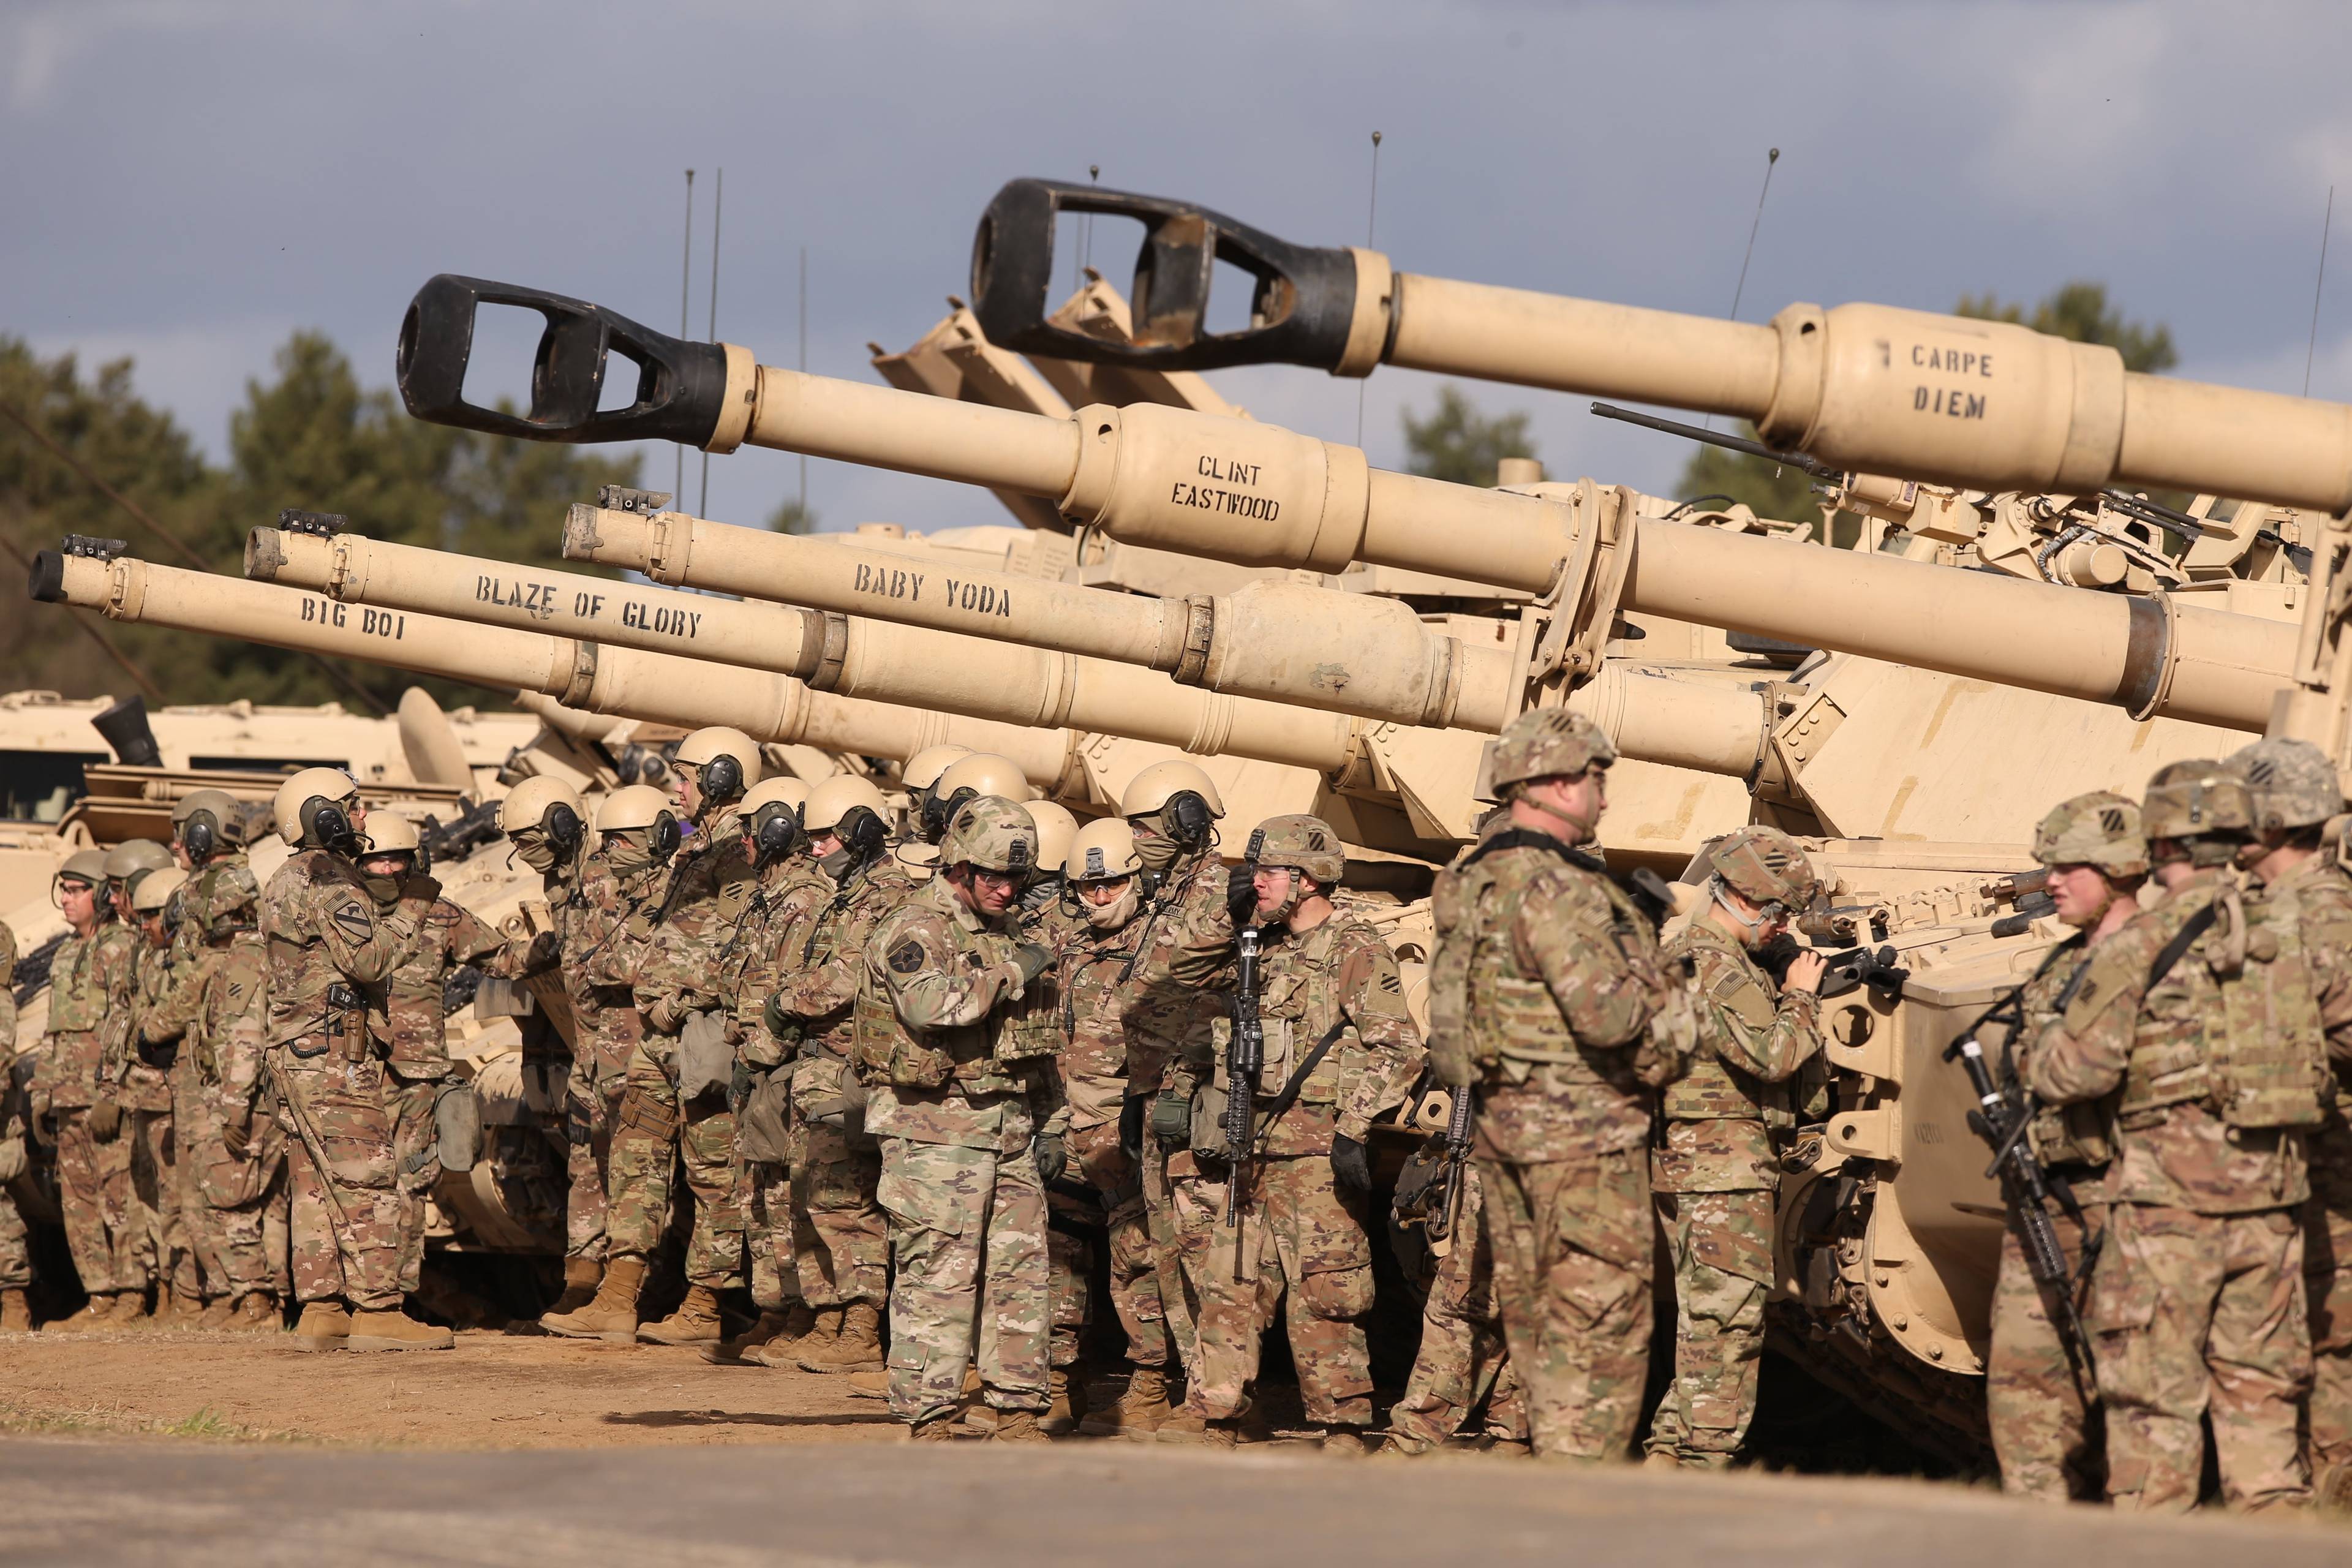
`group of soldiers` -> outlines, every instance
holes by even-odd
[[[709,1358],[848,1375],[853,1391],[886,1399],[914,1439],[1040,1440],[1073,1431],[1230,1447],[1257,1430],[1260,1342],[1280,1321],[1307,1420],[1330,1452],[1368,1448],[1374,1237],[1419,1239],[1400,1257],[1424,1298],[1420,1351],[1382,1447],[1411,1455],[1458,1439],[1536,1455],[1717,1468],[1739,1454],[1755,1411],[1780,1174],[1794,1130],[1829,1110],[1815,952],[1775,952],[1822,887],[1799,844],[1768,826],[1717,840],[1671,934],[1606,871],[1593,847],[1614,748],[1580,715],[1546,709],[1516,721],[1492,752],[1497,810],[1435,884],[1425,1041],[1376,906],[1341,894],[1345,850],[1329,822],[1293,814],[1257,824],[1229,869],[1214,783],[1181,760],[1146,768],[1109,816],[1079,826],[1002,759],[944,747],[908,762],[904,820],[866,778],[770,778],[748,736],[704,729],[677,747],[675,794],[633,784],[588,807],[559,781],[528,779],[500,802],[499,825],[544,884],[546,919],[497,933],[448,900],[417,861],[416,833],[329,768],[297,773],[274,805],[291,858],[257,887],[229,796],[200,791],[179,803],[173,845],[75,856],[57,884],[67,922],[27,1126],[0,1142],[0,1175],[22,1169],[21,1131],[53,1145],[70,1248],[89,1302],[67,1329],[164,1321],[278,1331],[305,1349],[430,1349],[452,1339],[404,1310],[419,1283],[427,1191],[478,1135],[442,1033],[447,977],[463,967],[559,991],[571,1015],[566,1289],[540,1322],[552,1335],[698,1346]],[[2265,741],[2222,763],[2168,765],[2139,802],[2095,794],[2053,811],[2034,842],[2068,938],[2021,987],[2000,1062],[2069,1256],[2063,1279],[2035,1279],[2012,1225],[2000,1268],[1989,1375],[1990,1426],[2011,1489],[2164,1510],[2196,1502],[2209,1420],[2229,1503],[2296,1504],[2352,1459],[2352,1342],[2338,1261],[2352,1235],[2352,1152],[2330,1056],[2352,1053],[2352,884],[2323,831],[2344,809],[2333,770],[2315,747]],[[1079,1364],[1099,1273],[1125,1338],[1124,1390],[1092,1409]],[[1657,1259],[1672,1268],[1672,1378],[1644,1433]],[[0,1321],[26,1328],[23,1225],[0,1212]],[[1374,1127],[1402,1124],[1423,1141],[1375,1216]],[[670,1233],[683,1232],[684,1300],[650,1321],[638,1307]]]

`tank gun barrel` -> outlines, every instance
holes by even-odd
[[[1845,472],[1799,452],[1786,451],[1739,437],[1596,401],[1591,405],[1591,412],[1597,416],[1630,424],[1788,466],[1818,479],[1837,483],[1846,477]]]
[[[1769,447],[1801,450],[1834,468],[2002,490],[2090,491],[2116,483],[2216,493],[2338,513],[2352,504],[2352,406],[2127,372],[2116,350],[2042,335],[2020,325],[1867,304],[1789,306],[1766,324],[1738,322],[1398,271],[1377,251],[1295,245],[1193,203],[1025,178],[1003,186],[981,219],[973,250],[972,306],[991,342],[1021,353],[1165,371],[1286,363],[1360,377],[1381,363],[1748,418]],[[1110,343],[1051,322],[1046,305],[1055,216],[1062,212],[1131,216],[1146,229],[1131,293],[1135,341]],[[1220,261],[1255,279],[1248,325],[1221,332],[1209,331],[1210,294]]]
[[[1058,791],[1076,776],[1076,738],[1068,731],[982,721],[817,692],[784,675],[409,612],[352,605],[268,584],[171,567],[105,552],[81,552],[70,540],[66,550],[37,552],[29,586],[33,599],[97,611],[115,619],[236,637],[273,647],[352,658],[467,683],[545,694],[572,709],[688,726],[728,724],[758,738],[847,753],[903,759],[928,745],[951,741],[1009,756],[1039,788]]]

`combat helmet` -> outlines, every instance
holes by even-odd
[[[1024,805],[999,796],[981,796],[965,804],[954,816],[939,845],[939,864],[944,868],[965,864],[982,870],[1024,876],[1035,870],[1038,861],[1038,834],[1034,820]]]
[[[2280,739],[2258,741],[2231,754],[2226,764],[2245,779],[2250,793],[2253,828],[2260,831],[2316,827],[2345,810],[2345,804],[2336,771],[2321,748],[2306,741]]]
[[[2166,764],[2151,777],[2142,805],[2142,826],[2152,849],[2158,840],[2179,840],[2189,847],[2189,859],[2198,866],[2225,865],[2253,825],[2252,792],[2242,774],[2221,762],[2196,758]]]
[[[961,744],[950,742],[926,747],[906,761],[902,766],[900,777],[902,784],[910,792],[929,791],[950,765],[972,753],[971,748]]]
[[[1296,868],[1327,889],[1337,887],[1344,874],[1345,856],[1339,835],[1325,820],[1308,814],[1288,814],[1269,818],[1252,834],[1251,847],[1255,863],[1265,867]]]
[[[520,782],[500,800],[497,816],[498,827],[509,837],[536,830],[565,854],[578,847],[584,826],[580,797],[564,781],[549,775],[534,775]]]
[[[923,799],[920,827],[923,837],[936,843],[963,804],[982,796],[993,796],[1019,803],[1027,801],[1032,792],[1025,777],[1013,761],[996,753],[971,752],[946,766]]]
[[[103,870],[106,879],[123,883],[126,892],[135,892],[140,882],[151,873],[173,867],[174,863],[168,850],[162,845],[145,837],[124,840],[104,855]]]
[[[765,779],[746,793],[741,808],[746,831],[752,844],[755,859],[761,865],[769,865],[789,854],[803,842],[803,820],[811,792],[807,783],[787,773]]]
[[[2113,792],[2094,791],[2070,798],[2052,809],[2036,826],[2032,846],[2032,856],[2044,866],[2089,865],[2114,878],[2143,877],[2149,867],[2140,805]]]
[[[158,913],[166,910],[172,899],[188,881],[187,875],[175,866],[159,868],[142,878],[130,900],[131,911],[142,916]]]
[[[1067,847],[1064,875],[1072,882],[1102,881],[1132,877],[1143,870],[1143,861],[1137,852],[1132,826],[1123,819],[1116,816],[1099,818],[1078,828]]]
[[[93,889],[102,886],[106,879],[105,867],[106,852],[92,848],[76,852],[66,859],[55,875],[55,879],[59,881],[70,879]]]
[[[652,859],[660,861],[674,854],[683,837],[671,798],[656,786],[646,784],[627,785],[608,794],[596,811],[593,826],[601,836],[644,831]]]
[[[697,783],[706,805],[734,800],[763,777],[760,749],[744,731],[727,726],[710,726],[691,732],[679,743],[674,760],[679,766],[695,768]]]
[[[200,867],[223,848],[242,844],[245,826],[237,800],[224,791],[207,788],[192,791],[175,803],[172,815],[173,836],[193,864]]]
[[[290,848],[335,848],[353,837],[352,814],[358,801],[358,787],[349,774],[334,767],[311,767],[298,771],[280,785],[274,797],[273,811],[278,835]]]
[[[1607,768],[1618,759],[1618,749],[1600,727],[1583,714],[1555,706],[1522,714],[1503,731],[1493,745],[1490,784],[1498,796],[1510,786],[1535,778],[1579,775],[1593,768]]]
[[[1778,904],[1783,911],[1802,911],[1818,898],[1822,883],[1801,848],[1790,835],[1770,826],[1750,826],[1725,836],[1709,852],[1707,865],[1713,875],[1752,904],[1765,909]]]

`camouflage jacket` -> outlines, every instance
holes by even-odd
[[[441,884],[430,876],[409,877],[391,908],[378,910],[378,919],[398,945],[394,965],[383,981],[368,988],[370,1031],[395,1073],[411,1081],[439,1079],[450,1070],[446,1041],[445,992],[450,973],[499,952],[506,945],[503,936],[442,895]]]
[[[2306,1265],[2316,1272],[2330,1267],[2340,1269],[2352,1260],[2352,979],[2345,972],[2352,961],[2352,878],[2326,856],[2315,857],[2289,871],[2266,891],[2294,900],[2302,921],[2320,1019],[2326,1030],[2334,1083],[2325,1119],[2308,1138],[2312,1237],[2306,1242]],[[2335,1336],[2340,1340],[2344,1331],[2339,1319]]]
[[[173,939],[173,983],[163,997],[141,1015],[140,1036],[150,1046],[175,1039],[191,1042],[205,1006],[210,976],[239,941],[257,936],[258,887],[242,851],[215,857],[192,878],[180,895],[182,911]],[[247,946],[258,952],[258,942],[247,940]]]
[[[180,927],[194,942],[225,942],[238,930],[255,930],[259,888],[245,851],[236,850],[216,855],[190,878],[181,895],[184,912]]]
[[[825,900],[784,932],[780,961],[782,972],[775,997],[779,1010],[801,1025],[803,1049],[812,1048],[841,1060],[848,1059],[854,1035],[854,1007],[866,971],[865,960],[877,928],[933,880],[926,875],[919,879],[887,852],[829,890]]]
[[[89,1106],[120,1083],[124,1063],[107,1050],[105,1032],[109,1020],[123,1016],[132,1005],[137,937],[117,922],[105,920],[88,939],[69,935],[56,951],[50,973],[49,1009],[46,1049],[33,1081],[35,1089],[47,1090],[54,1106]]]
[[[1437,935],[1431,973],[1432,1058],[1449,1083],[1484,1073],[1480,1140],[1497,1158],[1517,1162],[1549,1161],[1637,1149],[1646,1143],[1659,1095],[1653,1085],[1676,1074],[1694,1027],[1683,974],[1661,952],[1651,926],[1589,855],[1503,827],[1439,875],[1433,895]]]
[[[1148,1093],[1158,1082],[1132,1083],[1129,1076],[1131,1029],[1121,973],[1145,931],[1140,910],[1118,931],[1098,932],[1080,920],[1065,923],[1057,952],[1057,977],[1066,1044],[1059,1055],[1059,1067],[1073,1128],[1084,1130],[1116,1120],[1129,1093]]]
[[[679,851],[659,901],[647,917],[646,951],[635,982],[635,1001],[649,1027],[665,1034],[676,1033],[689,1013],[727,1006],[729,1000],[720,979],[720,955],[751,897],[755,879],[738,828],[740,812],[730,805],[698,826],[691,847]]]
[[[2153,987],[2147,979],[2159,953],[2192,918],[2224,892],[2228,872],[2206,868],[2164,894],[2101,944],[2065,1012],[2032,1043],[2026,1080],[2038,1097],[2052,1105],[2095,1100],[2117,1092],[2117,1152],[2105,1194],[2110,1200],[2218,1215],[2261,1211],[2299,1205],[2308,1194],[2304,1134],[2299,1129],[2233,1129],[2207,1101],[2211,1047],[2208,1032],[2223,1026],[2224,991],[2201,942],[2190,946]],[[2229,984],[2262,984],[2265,979],[2251,965]]]
[[[1188,1062],[1192,1072],[1205,1073],[1214,1052],[1214,1023],[1226,1016],[1227,997],[1217,983],[1229,965],[1235,934],[1226,903],[1229,869],[1213,855],[1204,853],[1172,868],[1171,878],[1139,916],[1141,952],[1124,987],[1130,1079],[1139,1090],[1161,1087]]]
[[[140,1045],[158,1046],[179,1038],[184,1032],[184,1023],[173,1027],[197,973],[195,960],[173,941],[159,948],[141,936],[136,940],[131,1005],[110,1016],[107,1027],[106,1054],[123,1062],[121,1100],[126,1109],[162,1113],[172,1110],[170,1081],[167,1069],[151,1066],[142,1058]],[[163,1032],[150,1032],[150,1019],[161,1021]]]
[[[765,1006],[798,966],[789,947],[793,932],[803,929],[832,896],[834,885],[807,856],[795,854],[759,870],[751,898],[722,951],[719,981],[730,1008],[729,1032],[746,1063],[764,1069],[784,1061],[788,1050],[764,1026]]]
[[[875,929],[865,952],[854,1010],[856,1063],[871,1087],[866,1128],[877,1136],[990,1150],[1005,1154],[1020,1152],[1059,1110],[1059,1087],[1051,1053],[1028,1056],[1009,1052],[1003,1016],[1022,994],[1009,960],[1019,939],[1010,921],[985,921],[961,901],[943,880],[928,881]],[[928,1068],[936,1082],[920,1088],[895,1070],[903,1062]]]
[[[1664,1088],[1662,1134],[1652,1156],[1653,1187],[1661,1193],[1773,1190],[1780,1176],[1772,1133],[1796,1124],[1801,1071],[1818,1059],[1822,1046],[1818,996],[1803,991],[1780,992],[1743,945],[1704,917],[1693,919],[1664,948],[1667,958],[1688,960],[1699,999],[1698,1039],[1681,1076]]]
[[[0,1085],[5,1085],[5,1076],[12,1068],[17,1054],[16,1037],[17,1019],[17,1009],[15,997],[14,973],[18,958],[16,938],[13,931],[5,921],[0,921]]]
[[[197,1079],[224,1105],[239,1110],[252,1104],[260,1088],[268,1027],[268,966],[266,945],[257,932],[238,932],[219,947],[208,949],[197,990],[199,1005],[182,1048]]]
[[[400,955],[399,935],[375,915],[373,901],[358,872],[348,861],[324,849],[299,850],[271,876],[259,901],[259,926],[268,957],[268,1044],[281,1046],[317,1035],[354,1033],[363,1028],[362,986],[380,984],[390,975]],[[355,1006],[341,1007],[333,994],[338,987],[350,987]]]
[[[615,871],[600,848],[582,857],[576,879],[556,919],[563,952],[562,973],[579,1037],[600,1064],[600,1076],[622,1071],[644,1030],[632,987],[650,930],[644,914],[658,900],[664,879],[659,868],[652,866],[625,877]]]
[[[1406,1012],[1396,959],[1374,926],[1353,914],[1340,910],[1302,935],[1278,926],[1265,929],[1261,962],[1259,1016],[1265,1049],[1256,1090],[1261,1105],[1282,1092],[1327,1036],[1333,1041],[1280,1119],[1261,1130],[1259,1149],[1271,1156],[1328,1154],[1335,1134],[1364,1142],[1373,1120],[1402,1104],[1426,1062],[1423,1041]],[[1216,1082],[1224,1083],[1224,1037],[1231,1024],[1223,1018],[1216,1024]]]
[[[2104,1199],[2105,1173],[2113,1157],[2114,1096],[2061,1105],[2036,1104],[2030,1140],[2044,1166],[2065,1168],[2078,1201]],[[2053,948],[2020,990],[2021,1024],[2007,1046],[2000,1077],[2019,1089],[2029,1084],[2035,1046],[2063,1016],[2070,987],[2089,977],[2091,958],[2105,938],[2095,948],[2079,931]]]

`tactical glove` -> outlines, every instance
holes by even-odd
[[[87,1112],[87,1123],[94,1138],[100,1142],[110,1142],[120,1132],[122,1109],[113,1100],[102,1098],[91,1106]]]
[[[1038,976],[1055,964],[1055,955],[1051,950],[1034,942],[1022,942],[1014,948],[1012,961],[1018,971],[1021,984],[1024,990],[1035,982]]]
[[[1067,1163],[1064,1138],[1059,1134],[1039,1133],[1033,1143],[1033,1155],[1042,1182],[1050,1184],[1061,1176]]]
[[[732,1067],[726,1100],[730,1113],[739,1113],[758,1082],[760,1075],[751,1064],[739,1056]]]
[[[1334,1178],[1339,1186],[1350,1192],[1368,1194],[1373,1184],[1366,1148],[1362,1143],[1343,1135],[1335,1135],[1329,1155]]]
[[[1254,879],[1246,867],[1229,868],[1227,873],[1226,909],[1235,930],[1255,923],[1257,898]]]

